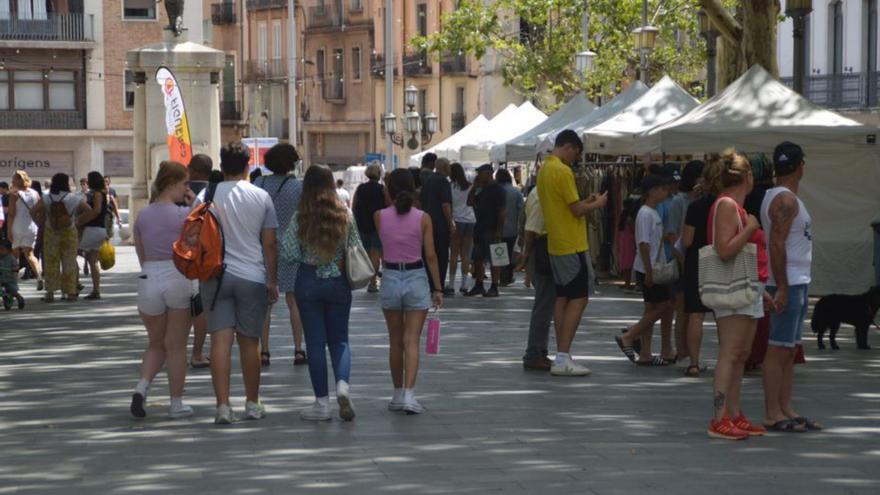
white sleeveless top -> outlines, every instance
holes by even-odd
[[[803,202],[796,196],[799,206],[798,213],[792,224],[785,244],[787,259],[786,271],[789,285],[802,285],[811,283],[812,241],[811,218]],[[769,215],[769,208],[773,201],[781,192],[792,192],[786,187],[776,187],[767,191],[761,206],[761,222],[765,231],[768,250],[772,265],[772,253],[769,248],[772,238],[772,220]],[[767,285],[773,287],[777,286],[771,269]]]

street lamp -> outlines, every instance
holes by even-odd
[[[635,47],[640,53],[640,78],[643,83],[647,84],[648,81],[647,76],[648,54],[655,48],[657,36],[659,32],[658,28],[648,25],[643,25],[642,27],[636,28],[633,32]]]
[[[717,39],[720,35],[719,31],[715,29],[713,24],[704,10],[700,9],[697,14],[699,33],[707,42],[707,82],[706,93],[709,98],[713,97],[716,93],[717,86],[716,81],[716,67],[717,45]]]
[[[584,8],[582,16],[582,28],[583,46],[584,50],[575,55],[575,65],[577,73],[584,77],[587,72],[593,71],[596,54],[589,49],[589,5],[588,0],[584,0]]]
[[[412,150],[418,149],[420,144],[424,146],[430,142],[438,127],[438,116],[432,112],[425,115],[425,133],[422,132],[422,116],[414,110],[418,100],[418,89],[413,85],[409,85],[404,91],[404,99],[408,110],[403,117],[405,132],[410,135],[405,145]],[[403,147],[405,135],[397,132],[397,117],[390,111],[384,118],[386,134],[394,144]]]
[[[812,0],[787,0],[785,14],[793,19],[794,60],[793,65],[793,88],[796,93],[803,94],[803,87],[806,76],[805,59],[805,41],[806,21],[807,17],[812,11]]]

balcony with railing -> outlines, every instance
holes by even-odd
[[[248,10],[257,10],[277,8],[287,8],[287,0],[247,0],[246,6]]]
[[[211,16],[213,25],[229,25],[236,24],[237,20],[235,4],[232,2],[227,2],[225,1],[221,3],[216,3],[211,5]]]
[[[462,112],[451,113],[451,131],[453,134],[457,132],[465,127],[466,119],[466,115]]]
[[[287,77],[287,65],[285,59],[268,59],[264,60],[250,60],[246,61],[244,78],[246,82],[257,82],[283,79]]]
[[[328,3],[324,3],[307,8],[308,18],[307,28],[315,28],[338,27],[342,25],[342,13],[338,6]]]
[[[426,51],[420,51],[406,54],[403,56],[404,73],[407,76],[413,76],[428,75],[432,74],[432,67]]]
[[[60,42],[89,42],[94,41],[94,14],[69,13],[65,14],[55,13],[48,13],[46,19],[20,19],[10,15],[8,19],[0,19],[0,41],[37,41]]]
[[[804,96],[810,101],[818,105],[835,109],[845,109],[874,108],[880,106],[880,100],[878,96],[880,92],[880,73],[876,72],[866,73],[858,73],[830,74],[813,74],[806,77],[804,83]],[[793,78],[781,78],[782,82],[790,87],[793,85]]]
[[[233,101],[220,101],[220,120],[226,122],[240,122],[242,118],[241,102],[232,100]]]
[[[447,75],[460,74],[466,74],[468,69],[467,65],[467,56],[463,55],[446,55],[441,59],[440,66],[441,74]]]
[[[74,110],[68,111],[53,110],[45,111],[38,110],[34,111],[12,110],[4,110],[0,112],[0,129],[85,129],[85,124],[82,112]]]

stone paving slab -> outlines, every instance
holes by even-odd
[[[358,416],[354,424],[301,422],[297,412],[312,401],[306,367],[292,367],[292,343],[282,307],[275,308],[271,341],[273,365],[264,372],[262,394],[270,414],[265,420],[218,428],[212,424],[214,402],[208,370],[190,371],[186,399],[196,410],[196,417],[176,422],[165,418],[167,381],[160,373],[148,400],[148,419],[135,422],[126,412],[146,338],[135,308],[136,261],[130,248],[119,249],[117,267],[105,275],[105,299],[73,305],[40,303],[32,282],[22,283],[29,304],[25,311],[0,312],[0,494],[61,493],[220,493],[435,494],[564,492],[602,495],[623,493],[804,494],[880,494],[880,351],[856,351],[852,329],[841,330],[841,352],[817,351],[813,340],[807,343],[808,365],[798,367],[798,409],[822,420],[830,429],[819,434],[777,435],[735,443],[708,440],[704,432],[711,408],[710,374],[698,380],[683,378],[681,368],[645,369],[627,363],[613,342],[613,334],[638,318],[642,302],[606,285],[589,306],[573,351],[594,370],[588,378],[555,378],[520,368],[530,307],[530,290],[511,287],[497,300],[452,298],[444,311],[441,356],[423,358],[417,391],[428,412],[411,418],[386,411],[391,386],[387,368],[387,336],[376,296],[358,292],[352,314],[353,394]],[[764,406],[759,374],[746,377],[743,394],[746,411],[757,420]],[[717,349],[712,324],[707,325],[704,354],[711,361]],[[234,408],[243,409],[241,378],[233,374]],[[875,331],[870,338],[880,347]]]

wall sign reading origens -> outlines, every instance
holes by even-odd
[[[15,170],[24,170],[31,176],[43,178],[48,178],[57,173],[72,174],[74,169],[74,152],[34,151],[0,151],[0,177],[10,176]]]

